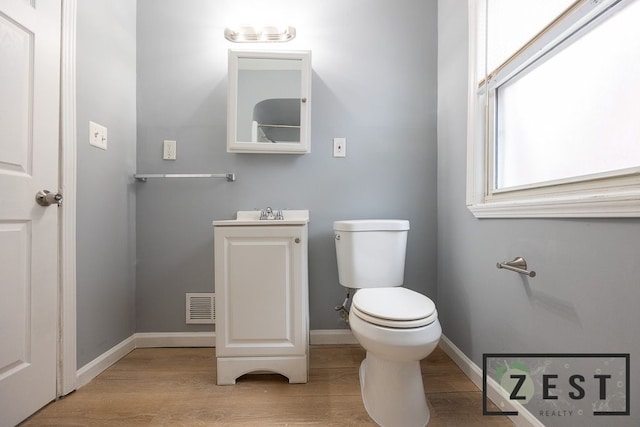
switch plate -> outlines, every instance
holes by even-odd
[[[177,144],[175,140],[164,140],[163,147],[163,159],[166,160],[176,160],[176,146]]]
[[[333,138],[333,157],[346,157],[346,138]]]
[[[107,128],[94,122],[90,121],[89,124],[89,141],[90,145],[94,146],[103,150],[107,150]]]

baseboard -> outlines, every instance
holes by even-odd
[[[523,406],[520,403],[509,400],[502,388],[496,381],[491,378],[487,378],[487,397],[499,407],[503,411],[517,411],[518,415],[509,417],[517,427],[544,427],[544,425]],[[452,359],[465,374],[478,388],[482,389],[483,385],[483,371],[444,335],[440,339],[440,346],[445,353]]]
[[[322,329],[318,330],[310,330],[310,345],[327,345],[350,344],[358,344],[358,343],[350,329]]]
[[[135,333],[136,348],[171,347],[215,347],[216,341],[215,336],[215,332],[187,332],[165,333]],[[349,329],[334,329],[330,330],[310,330],[310,345],[359,344]]]
[[[123,357],[136,348],[135,334],[134,334],[77,370],[77,389],[87,384],[97,376]]]
[[[162,333],[134,333],[136,348],[174,347],[215,347],[216,341],[215,336],[215,332],[166,332]]]

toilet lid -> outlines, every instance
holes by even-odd
[[[424,326],[433,322],[437,316],[435,305],[428,297],[404,287],[389,287],[385,288],[370,288],[358,290],[354,296],[352,306],[355,310],[356,314],[364,320],[383,326],[404,328]]]

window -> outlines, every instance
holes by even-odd
[[[478,217],[640,217],[640,81],[637,77],[640,73],[640,0],[470,0],[470,81],[469,85],[467,206]]]

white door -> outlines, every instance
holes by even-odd
[[[58,316],[58,208],[56,204],[44,208],[36,203],[35,196],[40,189],[56,193],[58,188],[61,0],[0,0],[0,426],[13,426],[56,397],[57,336]]]

